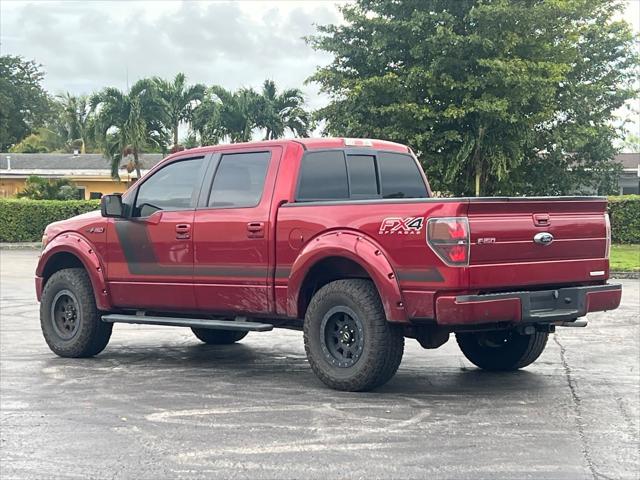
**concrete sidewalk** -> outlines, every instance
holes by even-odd
[[[41,242],[24,242],[14,243],[0,242],[0,250],[40,250],[42,246]]]

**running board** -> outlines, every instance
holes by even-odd
[[[137,315],[110,314],[102,316],[102,321],[109,323],[121,323],[186,327],[240,331],[269,331],[273,329],[273,324],[242,321],[202,319],[194,318],[164,317]]]

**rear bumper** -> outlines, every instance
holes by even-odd
[[[608,284],[604,285],[562,288],[553,290],[515,292],[477,295],[443,296],[436,298],[436,322],[441,325],[470,325],[505,322],[512,323],[549,323],[572,320],[585,315],[589,312],[612,310],[619,307],[622,289],[620,284]]]

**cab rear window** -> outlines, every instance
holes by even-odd
[[[380,175],[381,191],[382,198],[424,198],[428,197],[427,190],[424,181],[416,163],[413,158],[408,155],[390,152],[380,152],[377,158]]]
[[[404,198],[428,198],[427,189],[418,166],[411,155],[389,152],[353,152],[341,150],[309,151],[303,156],[298,182],[297,201],[347,200],[355,199]]]

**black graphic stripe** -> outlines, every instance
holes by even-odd
[[[268,272],[268,267],[255,267],[228,265],[195,265],[191,266],[169,265],[161,265],[156,256],[149,236],[147,227],[143,222],[129,221],[115,221],[115,227],[130,273],[134,275],[179,276],[245,277],[256,278],[267,278]],[[424,269],[398,270],[397,275],[398,280],[403,281],[430,282],[440,282],[444,280],[437,268]],[[291,271],[291,266],[280,266],[275,269],[275,278],[289,278]]]
[[[146,225],[140,222],[124,220],[125,221],[115,221],[115,229],[128,266],[129,272],[135,275],[192,275],[193,271],[192,267],[185,267],[189,270],[182,272],[186,268],[176,266],[164,267],[159,264],[151,243]],[[174,269],[180,270],[174,273]]]
[[[437,268],[431,268],[429,269],[401,270],[397,270],[397,276],[398,280],[403,281],[428,282],[440,282],[445,281]]]
[[[289,277],[291,272],[291,268],[289,267],[276,267],[275,272],[275,277],[278,278],[287,278]]]
[[[181,276],[243,277],[258,278],[266,279],[268,272],[268,267],[257,267],[226,265],[161,265],[154,251],[147,227],[144,223],[133,221],[116,221],[115,226],[118,238],[130,273],[134,275]],[[287,277],[290,270],[287,268],[285,273]]]
[[[266,278],[269,270],[265,267],[257,267],[235,266],[229,265],[225,266],[215,265],[217,266],[207,265],[195,265],[193,271],[195,276],[209,276],[232,277],[243,277]]]

